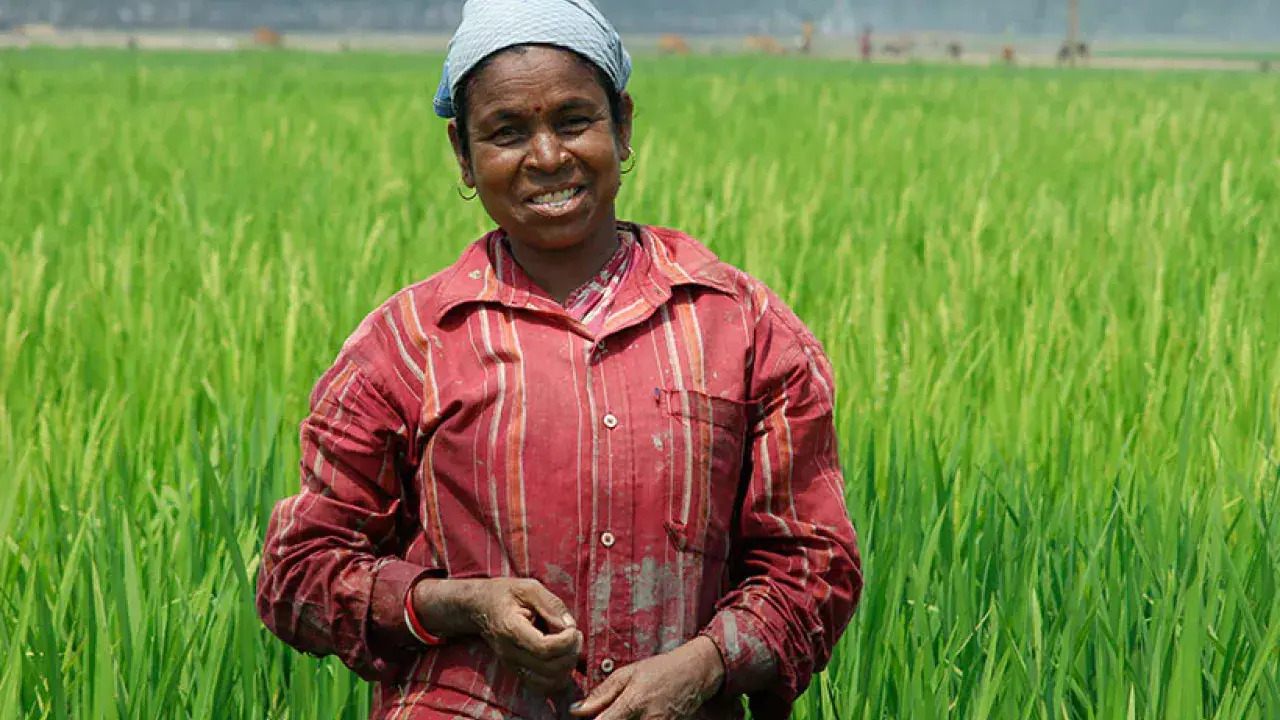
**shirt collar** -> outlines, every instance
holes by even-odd
[[[669,288],[687,285],[698,286],[732,295],[735,291],[731,268],[722,263],[712,251],[683,232],[666,228],[636,225],[635,229],[642,239],[642,244],[648,252],[644,254],[652,265],[654,273],[666,283]]]
[[[633,225],[632,229],[636,234],[644,251],[637,254],[637,265],[624,283],[624,287],[641,282],[645,285],[638,290],[657,307],[670,298],[672,288],[693,285],[728,294],[734,294],[733,280],[728,270],[710,250],[682,232],[653,226]],[[531,295],[535,288],[524,273],[515,273],[503,263],[513,263],[508,253],[491,253],[489,248],[502,231],[496,229],[472,243],[446,274],[441,284],[435,320],[438,324],[450,311],[463,305],[493,303],[512,308],[527,308],[531,306]]]
[[[563,304],[567,312],[573,317],[581,321],[585,317],[595,312],[598,305],[607,305],[612,297],[616,295],[617,287],[625,278],[627,272],[634,263],[633,258],[639,251],[639,245],[634,233],[629,229],[620,229],[618,234],[619,245],[610,259],[592,278],[570,293]]]

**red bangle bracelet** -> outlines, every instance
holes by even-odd
[[[436,646],[444,644],[444,640],[426,631],[417,618],[413,605],[413,594],[412,589],[406,595],[404,612],[407,625],[411,634],[421,643],[428,646]]]

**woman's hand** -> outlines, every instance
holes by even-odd
[[[583,638],[565,604],[535,579],[495,578],[478,580],[423,580],[414,589],[415,610],[428,631],[446,636],[477,634],[483,638],[504,665],[517,671],[531,687],[547,694],[568,686],[582,649]]]
[[[583,644],[583,637],[565,604],[536,580],[496,578],[481,582],[470,605],[473,620],[478,631],[502,662],[519,673],[530,686],[545,693],[561,689],[569,684],[572,671],[578,662]]]
[[[648,658],[615,671],[584,700],[569,709],[575,717],[594,717],[598,720],[682,720],[693,717],[704,702],[718,691],[724,675],[724,666],[719,651],[709,639],[700,637],[666,654]]]

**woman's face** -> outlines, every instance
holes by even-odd
[[[629,154],[631,100],[623,95],[623,124],[614,131],[607,94],[591,68],[571,52],[542,46],[528,46],[499,53],[481,70],[468,87],[466,118],[470,153],[464,154],[456,124],[450,123],[449,132],[465,183],[476,190],[490,217],[514,239],[540,250],[556,250],[574,247],[597,235],[615,234],[614,202],[620,186],[620,166]]]

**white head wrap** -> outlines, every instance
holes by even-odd
[[[460,83],[473,68],[493,53],[516,45],[541,44],[562,47],[582,55],[602,70],[619,93],[625,88],[631,73],[631,60],[614,28],[589,0],[467,0],[463,8],[463,17],[450,42],[442,79],[434,100],[436,114],[447,119],[456,115],[453,101]]]

